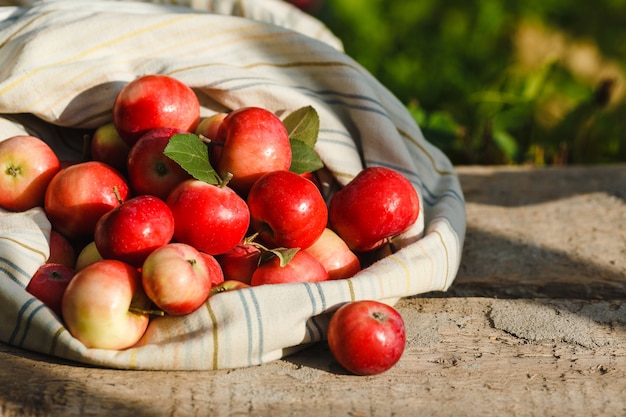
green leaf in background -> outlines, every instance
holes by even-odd
[[[323,163],[314,148],[306,143],[296,139],[290,139],[292,154],[292,163],[291,161],[290,171],[301,174],[317,170],[323,167]]]
[[[316,144],[319,133],[319,128],[320,122],[318,112],[311,106],[306,106],[294,111],[282,121],[287,129],[290,139],[295,139],[305,143],[312,147]]]
[[[199,136],[192,134],[177,134],[172,136],[163,153],[168,157],[177,163],[192,176],[197,179],[212,184],[217,185],[221,183],[221,179],[209,162],[208,149],[205,143],[201,140]]]

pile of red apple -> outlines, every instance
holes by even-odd
[[[189,315],[218,292],[259,285],[350,278],[393,238],[417,222],[420,201],[411,183],[401,173],[384,167],[367,168],[326,201],[317,174],[323,167],[313,149],[317,138],[316,113],[310,108],[300,109],[283,120],[263,107],[247,107],[201,119],[199,102],[194,90],[173,78],[162,75],[146,75],[133,80],[121,90],[113,106],[112,122],[96,130],[89,139],[90,155],[82,161],[60,161],[46,142],[31,136],[19,136],[0,141],[0,207],[10,211],[22,211],[41,206],[51,223],[50,257],[30,281],[27,290],[55,311],[73,336],[92,348],[124,349],[134,345],[142,337],[153,315]]]

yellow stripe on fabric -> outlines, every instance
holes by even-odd
[[[348,279],[347,282],[349,288],[350,298],[351,301],[355,301],[356,299],[353,283],[351,279]]]
[[[435,172],[436,172],[440,175],[455,175],[455,171],[443,170],[437,167],[434,157],[430,154],[422,144],[411,136],[402,130],[398,129],[399,134],[408,140],[413,144],[420,149],[423,154],[429,159]]]
[[[56,350],[57,345],[60,335],[66,331],[65,327],[60,327],[55,333],[52,340],[49,353],[50,355],[54,355]]]
[[[430,262],[431,267],[430,268],[430,274],[428,283],[427,288],[431,288],[432,283],[434,275],[434,268],[435,262],[431,255],[425,250],[424,245],[418,244],[417,247],[424,255],[426,259]]]
[[[440,232],[438,230],[434,230],[433,233],[434,233],[438,236],[445,254],[445,264],[446,268],[445,273],[445,280],[443,288],[447,288],[448,286],[449,272],[449,256],[447,247],[444,239]]]
[[[97,45],[73,57],[62,60],[55,63],[36,68],[13,81],[2,89],[0,89],[0,95],[5,94],[29,79],[34,75],[47,69],[57,66],[73,62],[80,58],[90,55],[104,48],[132,38],[144,33],[160,28],[171,25],[182,20],[192,17],[187,15],[182,15],[175,18],[169,19],[125,35]]]
[[[130,352],[130,356],[128,364],[128,369],[137,369],[136,358],[138,349],[136,348],[132,348]]]
[[[209,303],[207,301],[206,306],[212,325],[213,347],[212,367],[213,371],[218,369],[218,343],[219,339],[218,330],[218,325],[216,317]]]
[[[400,265],[405,272],[406,280],[406,289],[405,296],[410,294],[411,292],[411,284],[410,269],[406,263],[396,256],[392,254],[387,256],[389,257],[388,258],[393,261],[397,264]]]
[[[10,238],[6,236],[0,236],[0,239],[8,241],[16,244],[32,252],[41,256],[44,262],[48,259],[47,258],[46,253],[33,247],[26,244],[16,239]]]

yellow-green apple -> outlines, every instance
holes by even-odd
[[[68,166],[58,172],[51,180],[46,190],[44,202],[44,209],[54,229],[68,238],[81,238],[92,236],[97,222],[101,216],[119,205],[119,201],[125,201],[129,194],[129,187],[124,177],[116,170],[110,166],[98,161],[88,161]]]
[[[305,249],[306,252],[314,256],[324,267],[327,271],[330,279],[343,279],[351,277],[361,270],[360,260],[357,256],[337,234],[332,230],[327,227],[313,245]]]
[[[237,290],[250,287],[250,285],[240,281],[236,280],[224,280],[223,282],[211,288],[209,296],[213,296],[220,293],[225,292]]]
[[[130,151],[127,162],[128,178],[131,188],[136,195],[149,194],[165,200],[174,187],[183,181],[192,177],[180,165],[165,155],[163,151],[168,144],[171,137],[177,134],[189,133],[181,129],[169,127],[161,127],[150,130],[140,137]]]
[[[169,315],[181,315],[188,314],[196,310],[207,300],[211,287],[211,279],[209,269],[202,254],[191,245],[175,242],[163,246],[153,251],[146,259],[141,269],[142,281],[146,293],[156,306]]]
[[[257,180],[251,188],[247,198],[251,219],[251,226],[258,234],[259,240],[271,247],[299,248],[303,249],[309,247],[320,237],[327,225],[328,217],[328,210],[324,199],[319,190],[314,183],[298,174],[288,171],[274,171],[263,175]]]
[[[217,133],[222,122],[229,113],[225,113],[221,112],[205,118],[200,121],[195,131],[195,133],[211,140],[213,140],[217,137]]]
[[[44,303],[49,308],[60,318],[62,317],[61,303],[65,290],[75,274],[75,270],[71,267],[66,265],[55,263],[44,263],[36,270],[26,287],[26,291]]]
[[[368,251],[373,250],[385,244],[388,239],[404,231],[416,222],[419,214],[420,204],[416,190],[409,180],[398,171],[384,167],[368,167],[363,170],[339,191],[334,194],[329,203],[329,225],[348,245],[354,251]]]
[[[49,256],[46,262],[51,263],[63,264],[74,269],[77,257],[75,249],[71,242],[65,237],[56,231],[51,229],[50,235],[49,252]]]
[[[182,129],[186,131],[194,131],[200,119],[200,107],[198,99],[195,93],[191,88],[175,78],[162,74],[150,74],[136,78],[124,86],[117,95],[113,108],[113,122],[118,132],[127,144],[132,147],[139,138],[150,129],[168,126]]]
[[[92,136],[90,144],[91,158],[93,160],[103,162],[113,167],[122,173],[126,173],[128,155],[130,151],[129,145],[121,138],[112,122],[109,122],[97,128]]]
[[[143,335],[149,323],[151,303],[144,292],[141,283],[141,276],[137,268],[118,260],[102,260],[89,265],[77,272],[65,290],[62,301],[62,312],[65,323],[71,334],[88,348],[111,349],[122,350],[133,346]]]
[[[323,265],[314,257],[303,250],[299,250],[285,265],[281,265],[281,261],[279,257],[273,256],[261,263],[252,275],[250,286],[255,286],[269,284],[289,283],[300,282],[319,282],[328,280],[329,276]]]
[[[291,147],[287,130],[284,124],[275,114],[263,108],[255,107],[245,107],[233,111],[221,122],[216,137],[213,141],[211,156],[211,162],[219,175],[223,178],[229,173],[233,176],[229,184],[236,192],[245,197],[253,183],[265,173],[277,170],[288,170],[291,164],[292,156]]]
[[[404,321],[399,312],[393,306],[374,300],[361,300],[342,305],[339,309],[334,312],[329,322],[327,336],[328,344],[331,352],[340,365],[350,372],[357,375],[373,375],[381,373],[393,367],[400,359],[404,351],[406,343],[406,337]]]
[[[24,211],[36,207],[43,206],[46,189],[50,181],[60,169],[59,159],[47,143],[36,137],[23,135],[10,137],[0,142],[0,206],[11,211]]]
[[[174,231],[174,218],[170,209],[164,201],[152,195],[139,195],[126,201],[103,215],[96,224],[94,234],[94,241],[98,252],[105,259],[117,259],[139,268],[151,252],[171,241]]]
[[[248,230],[250,222],[250,214],[246,202],[234,191],[225,184],[214,185],[195,179],[191,179],[182,182],[171,192],[166,201],[173,214],[175,226],[174,237],[176,241],[189,244],[201,251],[213,255],[217,255],[227,252],[239,244]]]
[[[235,280],[250,284],[252,275],[259,264],[262,252],[260,248],[253,244],[243,241],[234,248],[227,252],[216,257],[222,268],[225,280]]]
[[[99,252],[96,246],[95,241],[91,241],[82,248],[78,254],[75,266],[75,270],[78,271],[89,265],[98,261],[103,260],[103,258]]]

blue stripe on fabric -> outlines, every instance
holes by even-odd
[[[257,323],[258,329],[259,338],[258,345],[259,343],[258,356],[258,363],[262,363],[263,354],[264,348],[264,337],[262,319],[262,314],[259,303],[254,291],[249,291],[254,306],[256,315],[255,315]]]
[[[309,335],[309,340],[315,340],[315,330],[321,335],[321,330],[317,324],[314,320],[307,320],[306,325],[307,331]],[[304,284],[311,303],[311,316],[315,316],[317,308],[317,303],[314,296],[309,284]],[[311,323],[314,324],[316,329],[313,329],[310,325]]]
[[[0,263],[3,264],[8,265],[12,270],[16,271],[21,275],[25,277],[30,278],[31,275],[19,266],[10,260],[4,257],[0,257]],[[21,286],[24,287],[23,283],[9,270],[3,267],[0,267],[0,271],[6,273],[13,281],[17,283]]]
[[[22,335],[22,337],[19,343],[19,346],[23,346],[24,343],[29,331],[33,319],[36,314],[43,309],[47,307],[43,304],[42,304],[38,306],[29,314],[24,327],[24,331]]]
[[[32,297],[34,298],[29,299],[20,309],[18,313],[16,323],[13,332],[10,337],[8,343],[12,345],[15,345],[15,340],[20,330],[21,326],[21,322],[24,314],[31,304],[36,301],[36,298]]]
[[[252,366],[252,324],[251,315],[249,310],[248,305],[242,291],[238,291],[239,296],[243,306],[246,320],[247,337],[248,341],[248,347],[247,358],[248,366]]]

